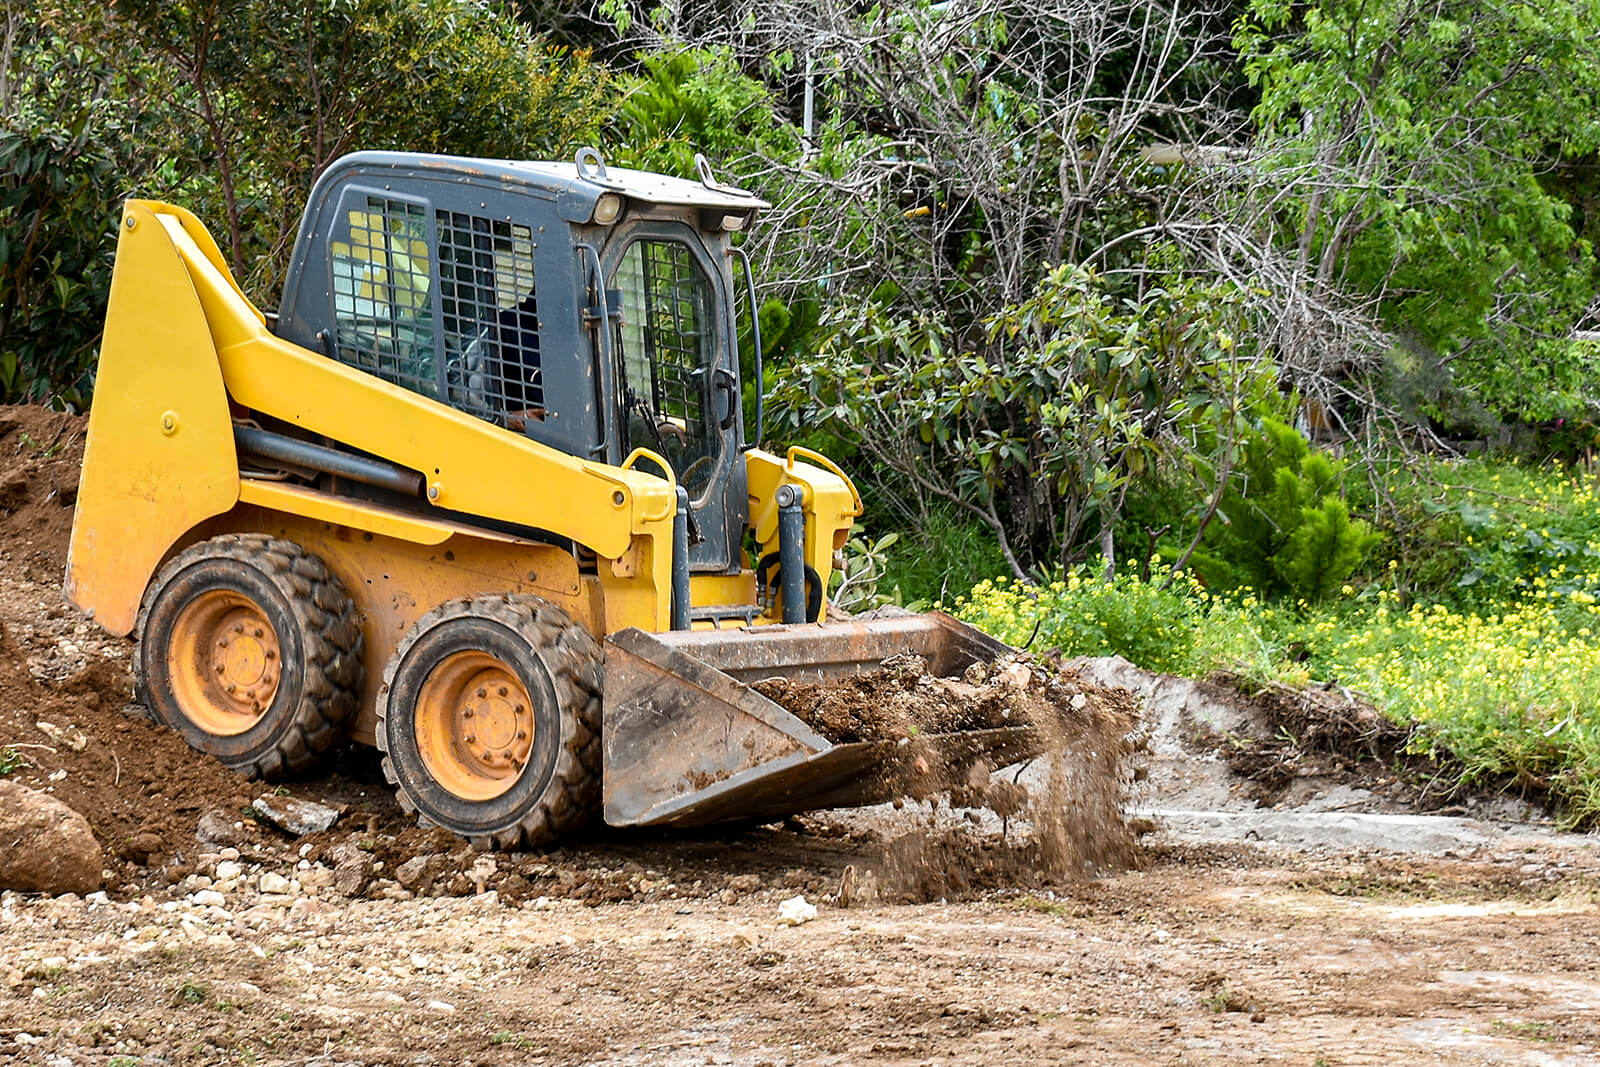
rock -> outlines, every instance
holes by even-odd
[[[141,831],[131,835],[124,844],[124,851],[129,858],[140,864],[147,863],[151,856],[165,851],[164,842],[159,834],[149,831]]]
[[[370,854],[360,848],[351,840],[334,847],[333,853],[335,861],[333,886],[338,892],[349,897],[357,897],[363,893],[372,874],[372,862]]]
[[[784,900],[779,906],[779,924],[786,926],[797,926],[815,919],[818,914],[816,906],[810,903],[802,896],[796,896]]]
[[[202,889],[192,894],[192,902],[198,906],[211,907],[225,907],[227,898],[220,892],[213,889]]]
[[[223,860],[216,865],[215,872],[215,877],[219,882],[237,879],[242,873],[243,869],[241,864],[232,860]]]
[[[318,864],[302,872],[299,877],[302,887],[311,890],[317,890],[333,886],[335,881],[335,875],[333,871]]]
[[[401,885],[414,890],[421,889],[426,890],[432,881],[429,870],[431,857],[423,855],[414,857],[400,864],[395,870],[395,876]]]
[[[76,752],[82,752],[87,747],[87,738],[80,731],[67,727],[62,727],[44,720],[40,720],[35,723],[36,728],[47,737],[57,744]]]
[[[729,888],[742,893],[753,892],[761,888],[762,880],[760,876],[755,874],[741,874],[729,878],[727,884]]]
[[[202,814],[197,821],[196,838],[201,843],[224,845],[233,845],[243,840],[243,834],[235,825],[235,820],[221,809],[213,809]]]
[[[102,853],[85,817],[49,795],[0,779],[0,888],[56,895],[69,892],[87,893],[99,889],[102,879]]]
[[[261,892],[267,894],[287,894],[291,892],[291,884],[289,879],[275,872],[266,872],[261,875],[258,883]]]
[[[333,807],[292,797],[264,794],[253,802],[253,809],[267,821],[288,833],[298,836],[324,831],[332,827],[344,810],[343,806]]]

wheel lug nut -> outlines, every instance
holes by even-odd
[[[509,762],[512,758],[512,754],[510,750],[506,750],[501,753],[501,757]]]
[[[513,707],[513,713],[520,715],[525,713],[525,706],[519,703]]]
[[[220,638],[217,643],[218,647],[224,648],[228,646],[230,640],[225,636]]]
[[[216,673],[220,674],[224,673],[226,668],[224,664],[219,663],[215,665],[215,669]]]
[[[231,694],[236,692],[237,686],[233,683],[230,682],[225,685],[225,691]]]
[[[527,738],[527,734],[525,730],[518,730],[516,733],[516,738],[519,740],[523,740]]]
[[[480,687],[477,691],[478,698],[482,699],[488,697],[487,689]]]
[[[264,637],[264,629],[260,627],[256,627],[254,631],[254,636],[258,638]]]
[[[487,762],[493,761],[493,754],[487,750],[484,750],[482,754],[482,759]]]
[[[475,743],[476,739],[475,734],[470,734],[470,733],[466,735],[464,740],[469,744]]]
[[[234,633],[238,634],[242,634],[245,632],[244,625],[236,623],[232,628]]]
[[[504,697],[508,695],[509,691],[507,687],[501,686],[498,690],[498,695]]]
[[[465,718],[472,718],[475,713],[471,707],[467,707],[462,709],[462,716]]]
[[[276,658],[277,654],[276,650],[272,649],[267,649],[264,654],[266,659],[271,660]]]

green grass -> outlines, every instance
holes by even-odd
[[[0,749],[0,776],[8,775],[20,769],[24,769],[32,765],[13,747],[7,746]]]

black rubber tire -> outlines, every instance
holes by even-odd
[[[584,824],[598,812],[601,799],[601,735],[603,652],[593,637],[561,608],[532,595],[486,595],[449,601],[426,614],[409,630],[388,662],[378,700],[377,744],[384,754],[382,768],[405,811],[418,817],[419,824],[439,826],[465,838],[477,849],[511,849],[542,846]],[[447,657],[462,651],[488,651],[513,670],[529,693],[535,717],[534,746],[527,763],[506,793],[483,801],[462,799],[436,781],[422,760],[416,735],[416,702],[430,672]]]
[[[136,695],[157,720],[179,731],[193,748],[214,756],[238,773],[269,779],[305,770],[347,734],[343,726],[356,712],[363,675],[364,642],[359,615],[343,586],[320,559],[293,542],[260,534],[235,534],[216,537],[185,549],[161,568],[148,587],[140,609],[135,669]],[[212,733],[186,715],[171,689],[166,657],[174,625],[185,606],[203,593],[218,590],[238,592],[253,601],[272,623],[282,651],[282,673],[272,702],[253,727],[235,736]]]

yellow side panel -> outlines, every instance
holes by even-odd
[[[241,503],[231,511],[204,524],[188,540],[197,541],[228,532],[261,532],[296,542],[321,558],[346,587],[361,614],[365,644],[365,679],[353,735],[369,745],[373,741],[378,697],[384,669],[406,631],[427,611],[448,600],[484,593],[532,593],[561,606],[599,638],[603,617],[599,588],[593,576],[580,575],[572,554],[554,546],[496,535],[453,532],[436,544],[425,544],[297,514]]]
[[[207,322],[188,272],[169,235],[144,203],[129,201],[121,226],[68,558],[65,592],[69,600],[94,616],[105,629],[120,636],[132,631],[146,582],[171,545],[197,523],[232,507],[238,495],[238,476],[228,405]]]

